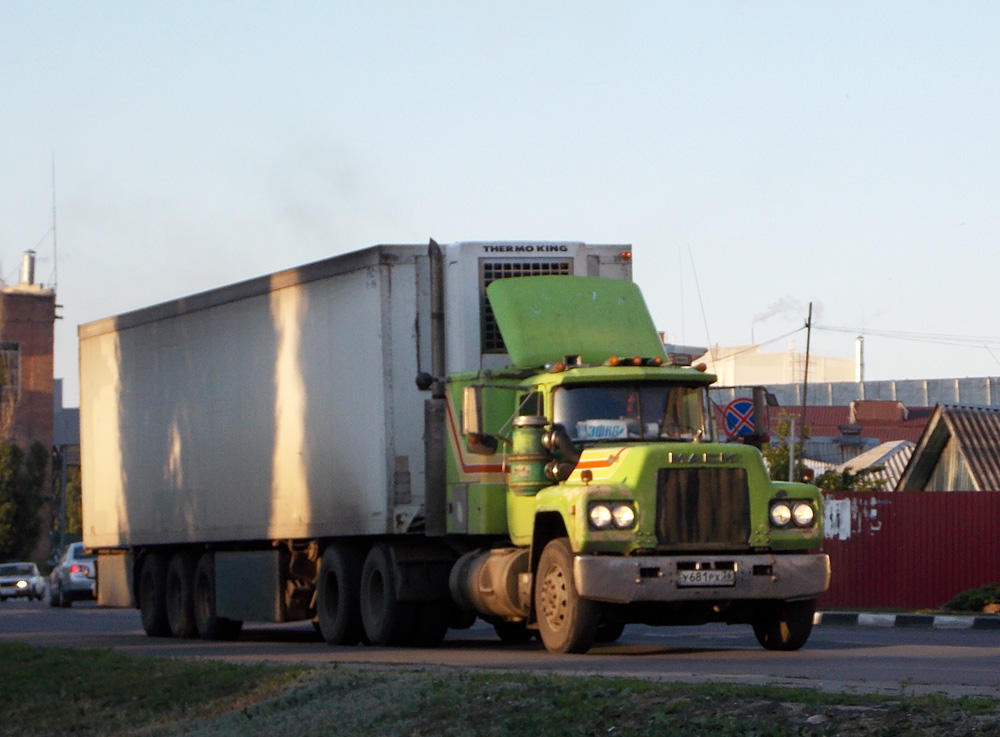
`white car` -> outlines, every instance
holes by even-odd
[[[45,597],[46,587],[45,580],[40,574],[36,564],[31,562],[15,562],[13,563],[0,564],[0,602],[9,598],[24,597],[33,600],[40,600]]]
[[[49,596],[51,606],[70,607],[73,601],[96,598],[96,581],[97,569],[96,556],[86,553],[82,542],[74,542],[67,547],[56,566],[52,570],[49,577]]]

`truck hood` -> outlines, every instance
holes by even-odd
[[[555,276],[535,276],[496,280],[487,287],[487,295],[513,364],[519,368],[531,368],[577,355],[582,364],[601,364],[612,356],[666,357],[661,340],[638,287],[632,282],[593,277]]]

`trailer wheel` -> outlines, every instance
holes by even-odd
[[[816,600],[807,600],[792,602],[777,602],[770,607],[753,622],[753,629],[758,642],[767,650],[791,651],[797,650],[805,644],[811,633],[816,606]]]
[[[239,635],[242,625],[242,621],[217,616],[215,586],[214,552],[206,552],[199,559],[194,571],[193,596],[194,615],[198,636],[207,640],[235,640]]]
[[[360,605],[363,627],[369,642],[375,645],[400,645],[408,642],[415,626],[413,605],[399,602],[396,597],[396,576],[390,551],[387,545],[380,543],[371,548],[364,562],[361,578]]]
[[[318,628],[325,641],[332,645],[355,645],[362,641],[364,634],[361,615],[360,596],[363,559],[355,549],[335,544],[326,548],[321,557],[317,585],[316,615]]]
[[[414,603],[416,608],[414,625],[408,643],[416,647],[429,648],[437,647],[441,645],[446,636],[451,615],[451,602],[447,600],[433,600]]]
[[[540,636],[546,648],[551,652],[566,653],[584,653],[595,643],[600,617],[600,608],[596,602],[581,598],[577,592],[573,577],[573,553],[567,538],[558,538],[549,542],[542,551],[535,579],[535,603]]]
[[[178,553],[173,556],[167,569],[165,593],[167,617],[170,631],[174,637],[181,639],[189,639],[197,636],[197,626],[194,613],[194,603],[193,590],[195,562],[193,556],[187,553]]]
[[[143,627],[148,636],[154,637],[169,636],[171,633],[167,615],[165,598],[166,578],[166,562],[164,556],[158,553],[151,553],[145,559],[140,573],[139,590],[139,600],[141,616]]]

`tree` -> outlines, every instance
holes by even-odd
[[[48,452],[42,444],[36,441],[30,445],[27,455],[15,442],[0,440],[0,559],[27,559],[35,548],[41,532],[41,519],[40,512],[43,502],[42,492],[48,461]]]
[[[815,481],[816,485],[824,491],[845,491],[874,492],[884,490],[884,481],[878,474],[883,470],[883,466],[874,466],[860,469],[856,474],[846,469],[839,473],[832,470],[824,472]]]
[[[778,437],[779,443],[766,446],[761,450],[769,470],[772,480],[785,481],[789,480],[789,470],[791,453],[789,443],[795,444],[795,438],[790,437],[792,421],[794,417],[790,415],[780,415],[776,421],[774,434]],[[795,466],[794,481],[803,481],[811,478],[812,472],[803,462],[802,458],[795,458]],[[805,427],[801,431],[805,440],[809,438],[809,428]]]
[[[65,531],[67,535],[78,537],[82,535],[82,504],[80,470],[79,466],[70,466],[67,470],[67,480],[65,493],[66,497],[67,522]]]

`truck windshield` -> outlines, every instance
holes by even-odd
[[[704,389],[700,386],[627,384],[558,387],[554,394],[554,422],[563,424],[574,442],[669,439],[674,440],[697,441],[704,435]]]

